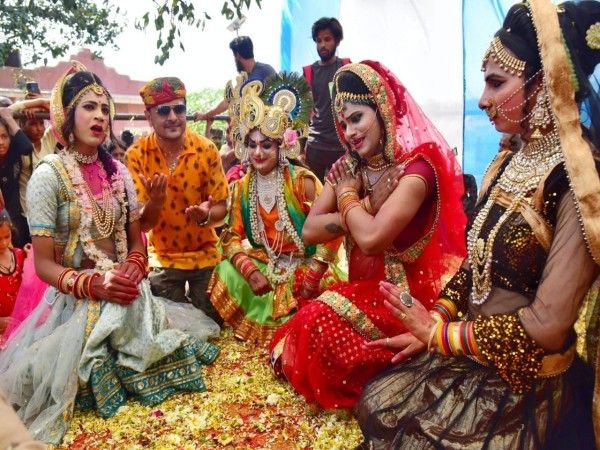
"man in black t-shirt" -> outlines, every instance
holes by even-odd
[[[233,53],[236,68],[239,73],[244,72],[248,73],[248,81],[255,80],[263,81],[267,78],[277,73],[269,64],[258,62],[254,59],[253,44],[249,36],[239,36],[232,40],[229,46]],[[228,99],[224,98],[221,102],[209,111],[205,113],[197,112],[194,116],[194,121],[203,120],[209,120],[218,115],[226,111],[229,105]]]
[[[350,63],[349,59],[341,59],[336,56],[336,51],[343,37],[342,27],[337,19],[323,17],[314,23],[312,27],[312,37],[317,49],[320,59],[312,64],[303,68],[304,75],[312,91],[314,102],[314,114],[311,121],[309,137],[307,142],[306,161],[311,170],[323,181],[332,164],[343,155],[344,151],[339,141],[335,128],[331,105],[331,85],[334,74],[341,66]]]

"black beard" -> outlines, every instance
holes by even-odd
[[[241,62],[237,60],[235,60],[236,68],[238,72],[238,73],[244,71],[244,68]]]
[[[333,50],[324,54],[320,53],[319,52],[319,56],[322,62],[326,62],[332,58],[335,54],[336,49]]]

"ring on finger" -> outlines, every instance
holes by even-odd
[[[404,290],[400,295],[400,300],[403,305],[408,308],[411,308],[414,304],[413,298],[408,291]]]

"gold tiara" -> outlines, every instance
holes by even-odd
[[[505,71],[513,75],[521,77],[524,71],[526,63],[509,53],[502,43],[499,37],[494,37],[491,42],[490,46],[484,56],[482,63],[482,71],[485,70],[485,65],[490,57]]]
[[[106,94],[107,98],[111,99],[110,98],[108,93],[104,87],[95,82],[80,90],[72,99],[67,106],[67,110],[71,110],[84,95],[90,91],[94,92],[97,95],[101,95]]]
[[[348,92],[337,92],[335,97],[334,108],[337,113],[340,113],[343,109],[346,102],[358,104],[375,104],[375,98],[370,94],[359,94]]]

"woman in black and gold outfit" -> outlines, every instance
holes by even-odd
[[[370,382],[355,410],[367,444],[374,448],[400,448],[405,449],[594,448],[593,425],[600,425],[598,410],[592,411],[593,384],[592,369],[597,360],[598,319],[596,280],[600,258],[600,182],[593,154],[600,144],[599,103],[589,78],[600,59],[600,2],[587,1],[553,6],[549,0],[533,0],[512,7],[484,57],[485,88],[480,102],[498,131],[520,134],[525,145],[518,153],[501,152],[489,167],[468,233],[468,254],[461,269],[446,286],[430,315],[416,298],[387,283],[380,284],[391,308],[413,334],[371,344],[394,346],[413,359],[386,372]],[[421,343],[404,348],[414,337]]]

